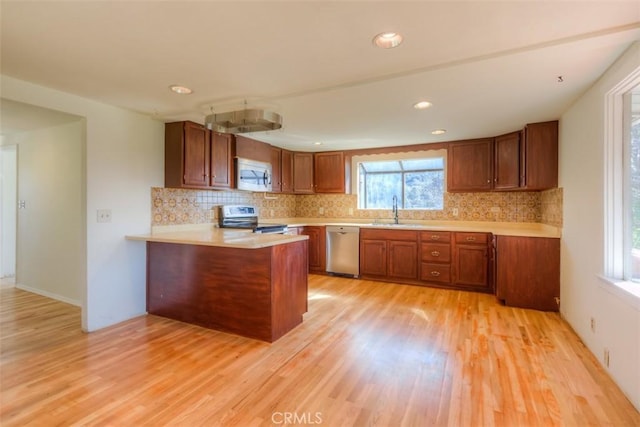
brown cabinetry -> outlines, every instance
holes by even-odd
[[[531,190],[544,190],[558,187],[558,121],[545,122],[529,124],[524,128],[521,150],[521,180],[520,185],[522,189]]]
[[[496,295],[498,299],[503,300],[506,305],[511,306],[549,311],[559,311],[560,281],[560,239],[555,238],[522,237],[508,236],[496,236]]]
[[[448,192],[490,191],[492,189],[493,167],[493,139],[484,139],[480,140],[475,140],[450,143],[448,147],[447,188]]]
[[[459,288],[465,288],[487,292],[493,292],[493,282],[491,273],[493,260],[492,257],[491,238],[491,234],[487,233],[477,233],[455,232],[453,246],[453,284]]]
[[[421,259],[420,270],[420,280],[427,282],[432,282],[438,284],[447,284],[451,282],[451,232],[446,232],[437,231],[433,232],[420,232]]]
[[[282,167],[282,163],[281,159],[282,149],[275,147],[270,147],[270,163],[272,167],[272,192],[277,193],[282,192],[282,172],[281,174]]]
[[[293,153],[290,151],[282,149],[281,152],[281,193],[293,193]]]
[[[308,244],[309,252],[308,256],[309,260],[309,272],[324,273],[326,270],[326,228],[323,226],[304,226],[299,234],[301,234],[309,236]]]
[[[401,281],[405,280],[414,281],[418,280],[418,243],[417,232],[402,230],[378,230],[362,228],[360,232],[360,273],[362,277],[366,277],[390,281]]]
[[[521,140],[521,132],[518,131],[496,137],[494,144],[494,190],[514,190],[519,189],[521,177],[520,170],[520,164],[521,158],[520,154]]]
[[[165,124],[165,187],[174,188],[198,188],[202,189],[219,188],[230,188],[233,184],[233,173],[232,162],[234,154],[234,135],[213,133],[203,126],[192,122],[186,121]]]
[[[314,153],[314,171],[315,193],[345,193],[345,172],[346,170],[344,156],[344,152],[324,152],[324,153]]]
[[[313,153],[293,152],[293,192],[299,194],[311,194],[314,192],[313,171]]]

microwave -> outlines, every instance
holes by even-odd
[[[268,192],[272,191],[272,167],[270,163],[263,162],[240,158],[236,158],[236,177],[237,189],[249,191]]]

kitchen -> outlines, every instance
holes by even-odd
[[[150,212],[154,207],[149,192],[164,186],[163,167],[163,147],[164,125],[145,116],[89,99],[54,90],[18,74],[2,75],[2,97],[73,114],[86,119],[86,169],[85,184],[86,258],[84,264],[86,286],[82,298],[85,309],[83,324],[85,330],[94,331],[144,313],[145,255],[138,242],[123,242],[123,235],[148,233],[153,217]],[[637,50],[632,49],[622,56],[622,51],[616,51],[617,65],[589,92],[555,116],[541,119],[560,118],[560,185],[563,190],[562,198],[563,258],[562,287],[563,315],[600,361],[604,347],[615,350],[609,372],[632,399],[637,399],[637,353],[634,346],[637,341],[636,328],[619,328],[619,324],[634,325],[637,311],[625,299],[604,289],[596,277],[601,272],[600,249],[595,248],[591,237],[599,235],[603,229],[600,210],[592,207],[602,205],[601,195],[595,189],[603,187],[601,142],[597,135],[601,135],[604,126],[602,110],[591,106],[598,103],[599,97],[637,66]],[[296,217],[289,211],[301,209],[303,217],[316,217],[319,206],[311,196],[278,195],[284,206],[259,194],[263,199],[255,205],[274,210],[274,218]],[[106,207],[113,211],[113,219],[111,224],[99,224],[94,221],[96,211]],[[196,195],[204,200],[222,198],[222,204],[235,203],[231,191],[214,196]],[[334,202],[333,211],[341,209],[338,203],[352,198],[346,195],[328,196],[327,202]],[[595,317],[598,325],[595,334],[589,327],[589,317]],[[497,201],[479,201],[481,206],[493,207]],[[346,210],[347,217],[354,204],[351,200]],[[541,121],[536,117],[519,124]],[[287,115],[284,120],[293,120],[293,115]],[[391,217],[388,211],[379,216]],[[315,110],[313,102],[306,108]],[[579,165],[571,159],[582,159]],[[171,196],[161,199],[170,202]],[[459,200],[454,195],[453,204]]]

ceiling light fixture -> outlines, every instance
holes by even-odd
[[[385,32],[377,35],[373,38],[373,44],[378,47],[385,49],[395,48],[401,44],[404,38],[398,33],[392,32]]]
[[[434,135],[441,135],[447,132],[446,131],[445,129],[437,129],[430,132]]]
[[[413,106],[414,108],[419,110],[426,109],[432,106],[432,105],[430,102],[426,101],[422,101],[415,103]]]
[[[169,87],[172,92],[179,94],[191,94],[193,91],[189,88],[185,86],[177,85],[172,85]]]

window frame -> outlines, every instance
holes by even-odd
[[[358,205],[357,209],[362,210],[380,210],[383,208],[364,208],[360,206],[360,192],[359,169],[360,163],[372,162],[391,161],[407,160],[431,158],[442,158],[443,164],[442,172],[443,174],[443,184],[442,188],[443,196],[443,209],[410,208],[405,210],[422,210],[435,212],[444,210],[444,198],[447,191],[447,152],[446,148],[435,148],[433,149],[424,149],[419,151],[407,152],[402,152],[375,154],[369,154],[353,156],[352,159],[351,171],[352,194],[356,194],[358,198]],[[403,186],[402,203],[404,206],[404,175],[403,178]],[[402,170],[396,173],[403,173]]]

